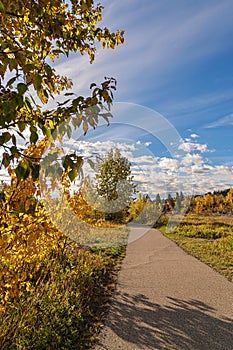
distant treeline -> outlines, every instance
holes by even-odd
[[[233,188],[229,188],[221,191],[214,191],[213,193],[209,192],[205,194],[198,195],[194,195],[190,197],[185,196],[181,191],[180,195],[178,192],[175,197],[171,197],[170,193],[166,199],[161,200],[159,195],[156,196],[155,203],[160,203],[160,205],[163,205],[163,212],[166,213],[176,208],[178,211],[186,202],[187,208],[187,212],[199,214],[205,213],[206,214],[214,213],[215,214],[233,214]]]
[[[129,204],[127,214],[129,220],[135,220],[141,223],[145,223],[150,224],[158,218],[159,216],[168,214],[172,212],[179,214],[189,213],[202,214],[210,214],[233,215],[233,188],[229,188],[221,191],[210,192],[200,195],[186,196],[181,192],[174,195],[168,194],[168,198],[162,198],[158,193],[153,201],[149,196],[140,196]]]
[[[201,214],[212,214],[233,215],[233,188],[229,188],[221,191],[216,191],[200,195],[187,196],[181,192],[174,195],[168,194],[167,199],[157,194],[153,200],[147,195],[140,194],[137,198],[133,199],[122,209],[118,212],[110,213],[105,213],[98,209],[98,200],[93,207],[84,197],[82,191],[77,191],[71,195],[67,194],[70,205],[73,210],[80,219],[93,225],[104,225],[105,221],[111,222],[126,223],[131,221],[135,221],[144,224],[153,224],[161,215],[165,215],[174,212],[178,214],[190,213]],[[12,192],[11,197],[11,205],[14,211],[30,213],[34,211],[37,200],[35,196],[35,188],[30,188],[28,181],[23,185],[28,189],[22,192],[15,188],[13,190],[12,185],[5,185],[0,186],[0,203],[5,202],[5,196],[7,192]]]
[[[222,214],[233,214],[233,188],[229,188],[221,191],[214,191],[213,193],[209,192],[203,195],[196,195],[192,197],[189,210],[197,214],[207,213]]]

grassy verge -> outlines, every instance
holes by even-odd
[[[20,349],[27,350],[52,350],[56,349],[63,350],[87,349],[94,341],[107,308],[110,296],[114,288],[118,270],[125,251],[125,246],[103,249],[71,249],[72,245],[60,254],[55,251],[51,251],[49,256],[41,262],[39,271],[34,270],[34,274],[30,282],[30,289],[24,291],[8,301],[5,311],[2,315],[0,323],[0,348],[10,350]]]
[[[233,281],[233,217],[225,216],[199,216],[190,214],[186,216],[177,228],[172,233],[166,233],[166,229],[165,225],[166,219],[163,218],[157,226],[165,235],[177,243],[181,247],[188,252],[216,270],[217,271],[225,276],[231,281]]]

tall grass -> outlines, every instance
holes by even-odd
[[[0,323],[0,349],[5,350],[52,350],[56,349],[65,350],[86,349],[93,341],[106,308],[107,303],[116,278],[117,264],[118,258],[124,254],[124,246],[115,250],[102,251],[95,249],[95,252],[81,249],[73,250],[67,249],[61,254],[53,252],[42,262],[40,270],[35,272],[30,282],[30,290],[21,292],[17,297],[8,301],[5,311],[2,315]]]

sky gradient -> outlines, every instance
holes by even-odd
[[[92,82],[101,82],[106,75],[117,78],[118,86],[114,101],[125,104],[130,103],[135,106],[139,105],[159,113],[177,132],[180,137],[177,147],[178,153],[183,152],[183,158],[174,154],[169,153],[167,145],[161,145],[152,137],[156,131],[156,117],[143,120],[143,128],[149,133],[138,135],[135,129],[129,130],[123,125],[116,130],[112,124],[106,129],[89,133],[85,138],[80,136],[86,147],[80,147],[88,154],[90,149],[100,150],[101,139],[105,141],[105,152],[119,138],[122,144],[122,150],[144,173],[141,182],[148,178],[148,173],[155,172],[150,190],[158,191],[153,185],[160,180],[169,184],[174,192],[180,189],[180,184],[176,189],[170,177],[174,169],[183,175],[182,182],[185,190],[192,188],[194,192],[204,192],[227,188],[233,185],[233,140],[232,136],[233,126],[233,66],[232,62],[233,50],[233,4],[232,0],[150,0],[103,0],[103,24],[112,30],[125,29],[125,43],[114,50],[99,50],[94,63],[90,66],[88,57],[71,55],[68,61],[62,58],[56,65],[58,72],[72,78],[74,85],[74,92],[84,95],[88,93],[88,88]],[[135,126],[134,116],[126,114],[125,123]],[[137,149],[140,145],[144,146],[140,154],[135,155],[132,150],[132,145]],[[130,146],[128,150],[126,145],[130,138]],[[190,173],[194,177],[190,185]],[[119,122],[117,113],[114,122]],[[92,145],[98,141],[97,149]],[[77,139],[73,138],[73,145]]]
[[[77,92],[87,93],[87,88],[91,82],[102,81],[104,76],[114,76],[118,82],[118,89],[116,93],[116,101],[138,104],[158,112],[171,123],[180,135],[184,143],[183,149],[186,153],[186,164],[194,174],[199,174],[194,187],[198,191],[202,192],[232,185],[233,147],[232,131],[233,127],[233,66],[232,62],[233,48],[233,24],[232,20],[233,4],[231,0],[216,1],[212,0],[199,1],[173,0],[140,0],[110,1],[104,0],[103,22],[112,30],[125,29],[125,43],[114,50],[99,50],[95,61],[90,67],[87,57],[71,57],[69,62],[60,62],[58,67],[61,72],[72,77]],[[156,125],[144,125],[147,130],[155,129]],[[150,144],[150,149],[156,157],[156,149]],[[166,155],[168,164],[171,156]],[[130,123],[134,123],[134,119],[130,117]],[[200,187],[200,175],[203,182]],[[163,157],[158,151],[158,157]]]

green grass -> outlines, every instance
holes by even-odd
[[[164,224],[157,225],[160,230],[168,237],[174,241],[185,250],[213,268],[214,269],[225,276],[231,281],[233,281],[233,217],[225,216],[199,216],[190,214],[185,216],[183,220],[177,228],[172,233],[167,233]],[[163,219],[164,223],[167,220]]]

